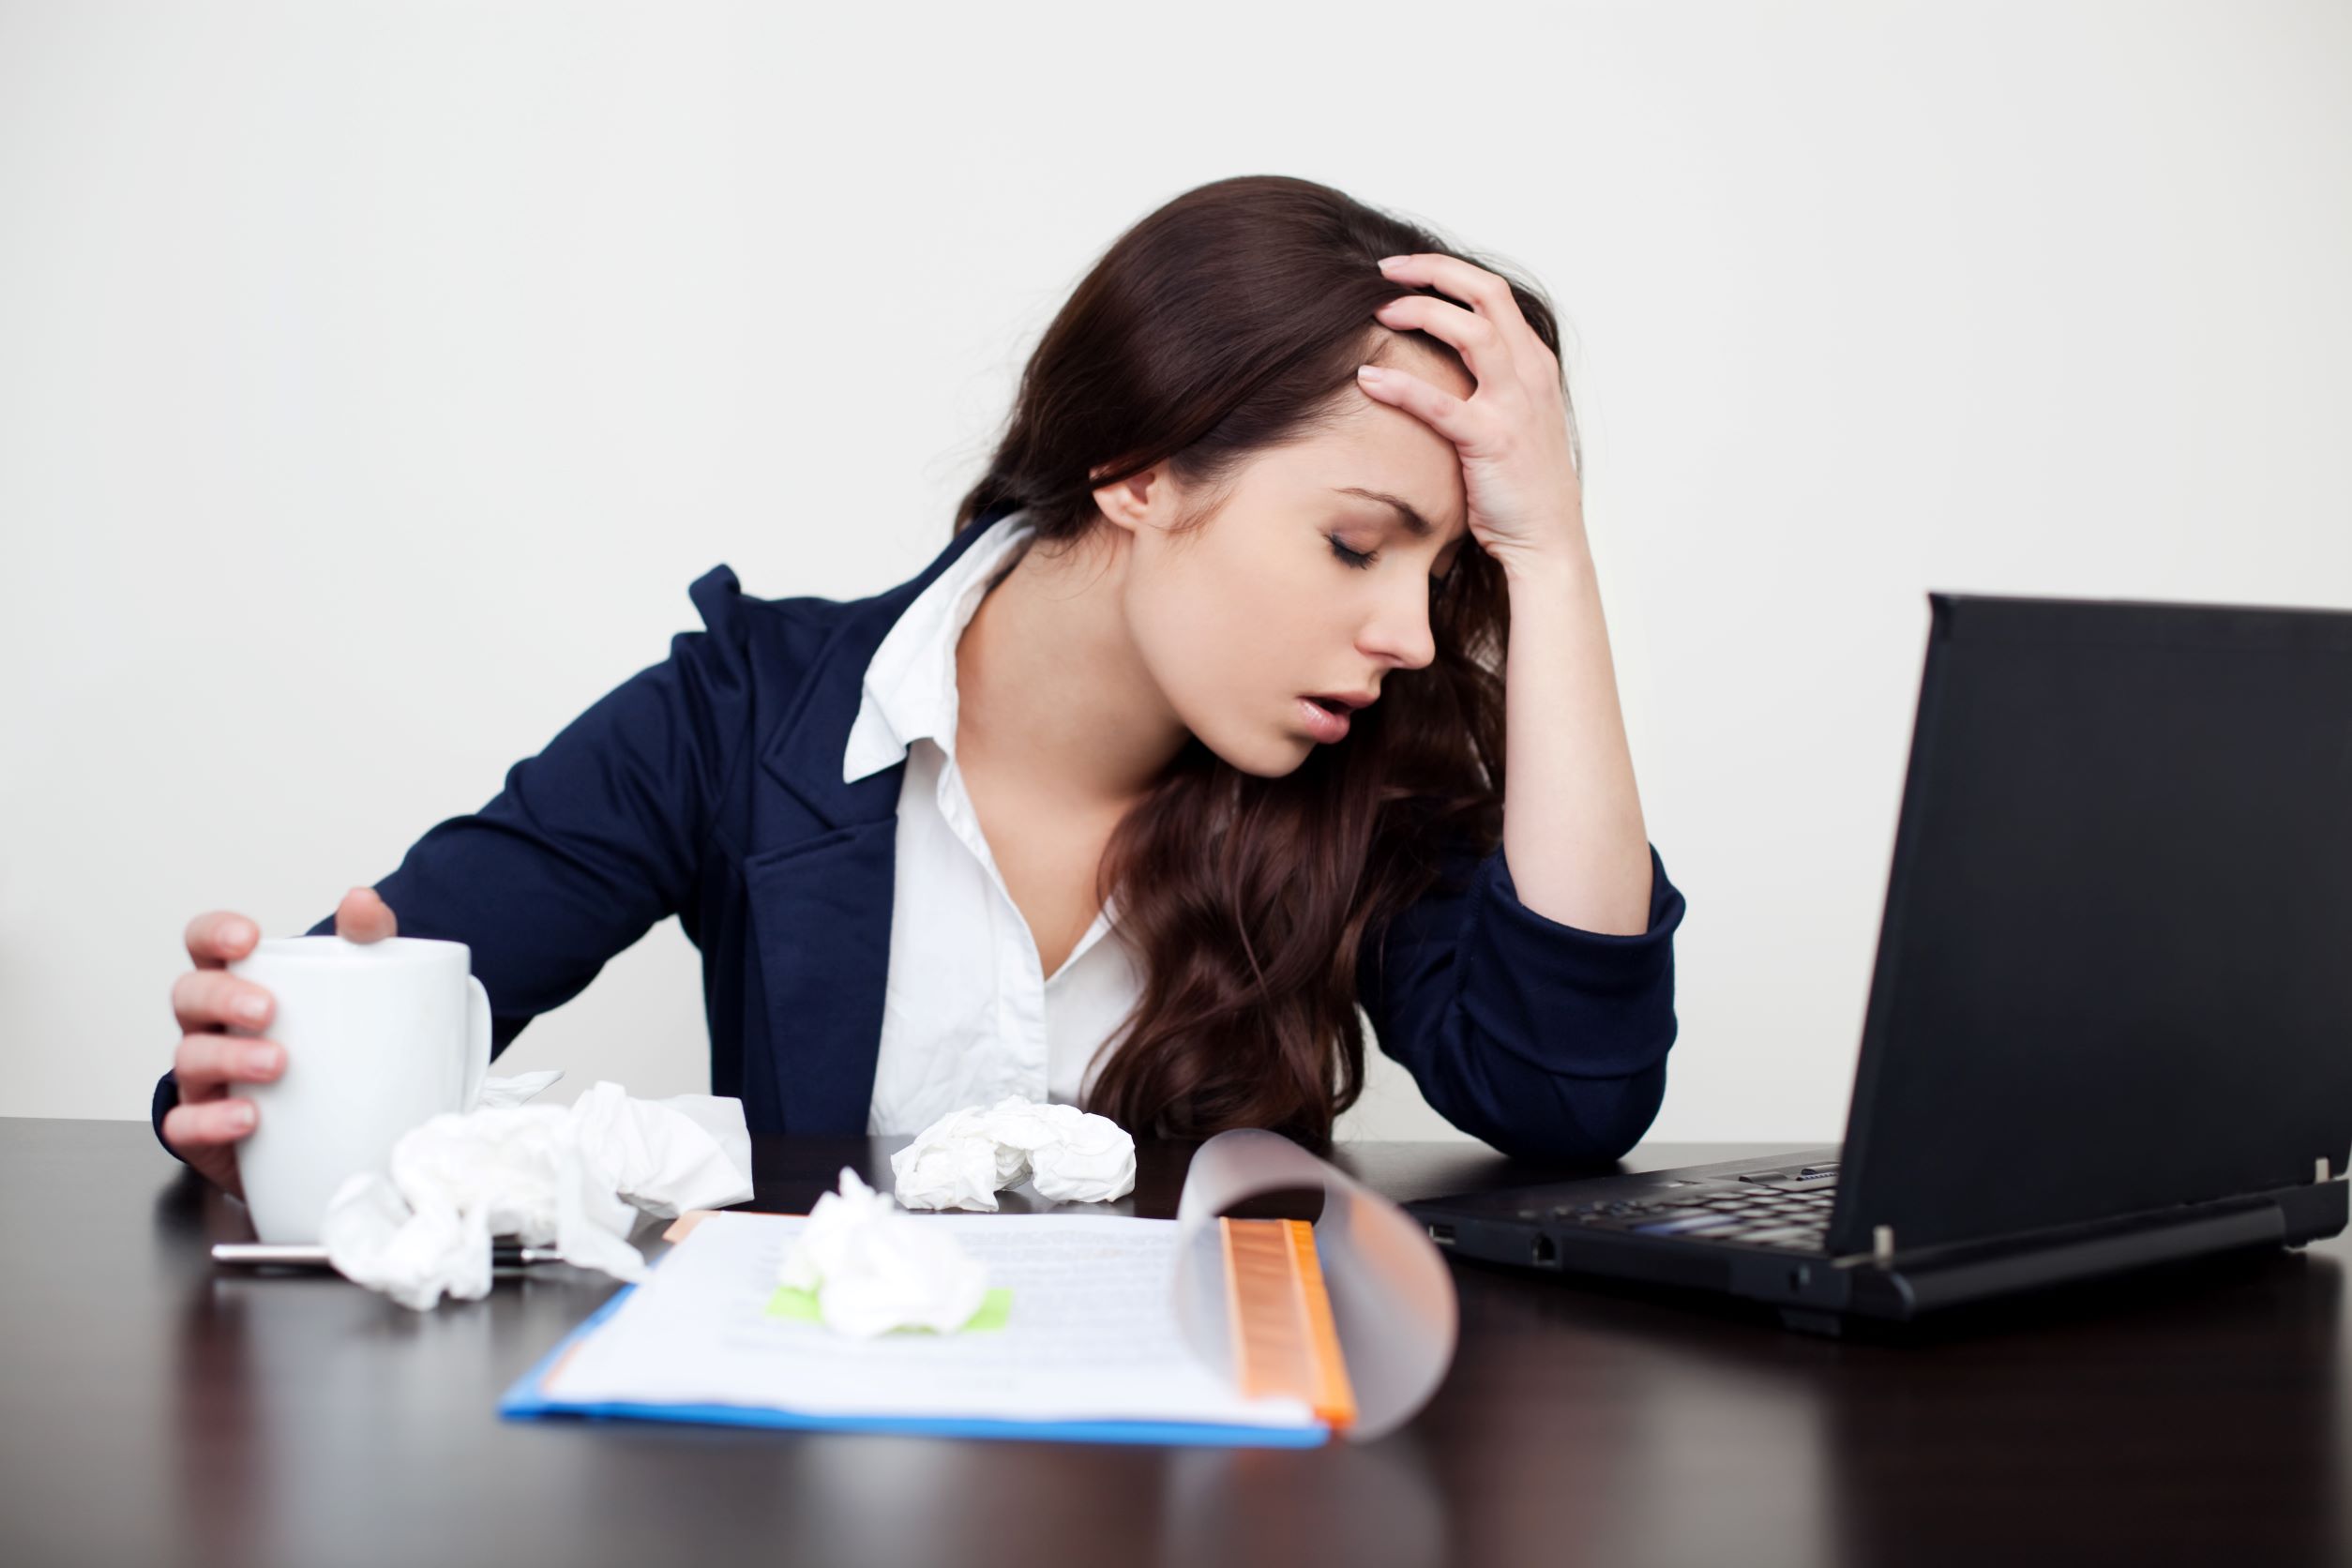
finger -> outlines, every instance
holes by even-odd
[[[185,941],[190,958],[201,968],[220,968],[228,961],[247,956],[260,937],[256,923],[234,912],[215,911],[197,915],[186,928]]]
[[[232,1083],[263,1083],[275,1081],[284,1073],[285,1054],[281,1045],[270,1040],[199,1033],[184,1036],[174,1057],[173,1071],[184,1102],[208,1100],[223,1086]]]
[[[1395,330],[1418,329],[1440,339],[1459,351],[1480,389],[1515,387],[1516,370],[1509,345],[1491,322],[1446,300],[1425,294],[1407,294],[1384,303],[1376,312],[1377,320]]]
[[[352,888],[339,905],[336,917],[336,934],[355,942],[371,942],[397,935],[397,918],[373,887]]]
[[[1358,369],[1358,384],[1372,398],[1414,415],[1461,447],[1472,445],[1480,432],[1480,421],[1471,415],[1468,402],[1442,391],[1418,377],[1399,369],[1365,365]]]
[[[274,997],[268,989],[216,968],[183,972],[173,982],[172,998],[175,1020],[182,1033],[190,1033],[211,1029],[231,1028],[257,1029],[267,1022],[274,1008]]]
[[[256,1108],[249,1100],[221,1099],[201,1104],[183,1104],[167,1112],[159,1129],[166,1143],[175,1148],[188,1149],[232,1143],[248,1135],[258,1122]]]
[[[1532,336],[1508,283],[1497,275],[1453,256],[1440,253],[1418,253],[1383,259],[1380,264],[1384,275],[1393,280],[1437,287],[1472,305],[1509,337],[1522,330]]]

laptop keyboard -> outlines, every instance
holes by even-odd
[[[1695,1194],[1662,1195],[1639,1199],[1599,1199],[1553,1205],[1547,1210],[1549,1219],[1588,1228],[1678,1240],[1723,1241],[1798,1251],[1822,1250],[1835,1197],[1835,1165],[1822,1165],[1789,1172],[1761,1173],[1742,1181],[1712,1184]],[[1523,1210],[1520,1218],[1545,1218],[1545,1210]]]

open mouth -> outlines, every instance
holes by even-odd
[[[1334,743],[1344,738],[1350,731],[1350,711],[1345,703],[1327,699],[1302,695],[1297,711],[1302,720],[1319,742]]]

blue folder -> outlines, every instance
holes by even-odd
[[[581,1418],[675,1422],[791,1429],[1077,1441],[1302,1448],[1321,1446],[1330,1439],[1330,1427],[1319,1424],[1299,1429],[1174,1422],[1122,1421],[1027,1421],[972,1418],[855,1417],[737,1405],[562,1401],[543,1393],[544,1379],[570,1347],[596,1330],[637,1287],[626,1285],[573,1330],[507,1390],[497,1406],[500,1417],[511,1420]]]

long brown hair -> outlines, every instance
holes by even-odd
[[[1268,1126],[1319,1148],[1363,1089],[1364,1042],[1357,1010],[1359,945],[1437,882],[1442,848],[1489,852],[1500,842],[1508,601],[1500,567],[1471,542],[1431,599],[1434,662],[1388,673],[1379,703],[1355,715],[1349,735],[1277,779],[1244,775],[1193,739],[1110,837],[1098,875],[1098,897],[1117,890],[1120,931],[1146,976],[1138,1004],[1112,1038],[1087,1106],[1139,1135],[1201,1137],[1233,1126]],[[1201,185],[1152,212],[1109,247],[1053,319],[1030,360],[988,473],[960,503],[955,531],[1020,507],[1044,544],[1074,540],[1101,522],[1092,492],[1166,460],[1186,490],[1214,487],[1248,456],[1307,432],[1336,409],[1380,329],[1374,309],[1406,290],[1377,270],[1384,255],[1445,251],[1501,273],[1423,229],[1304,179],[1253,175]],[[1532,285],[1511,280],[1518,309],[1549,349],[1560,351],[1553,311]],[[1450,345],[1414,331],[1416,343],[1460,365]]]

